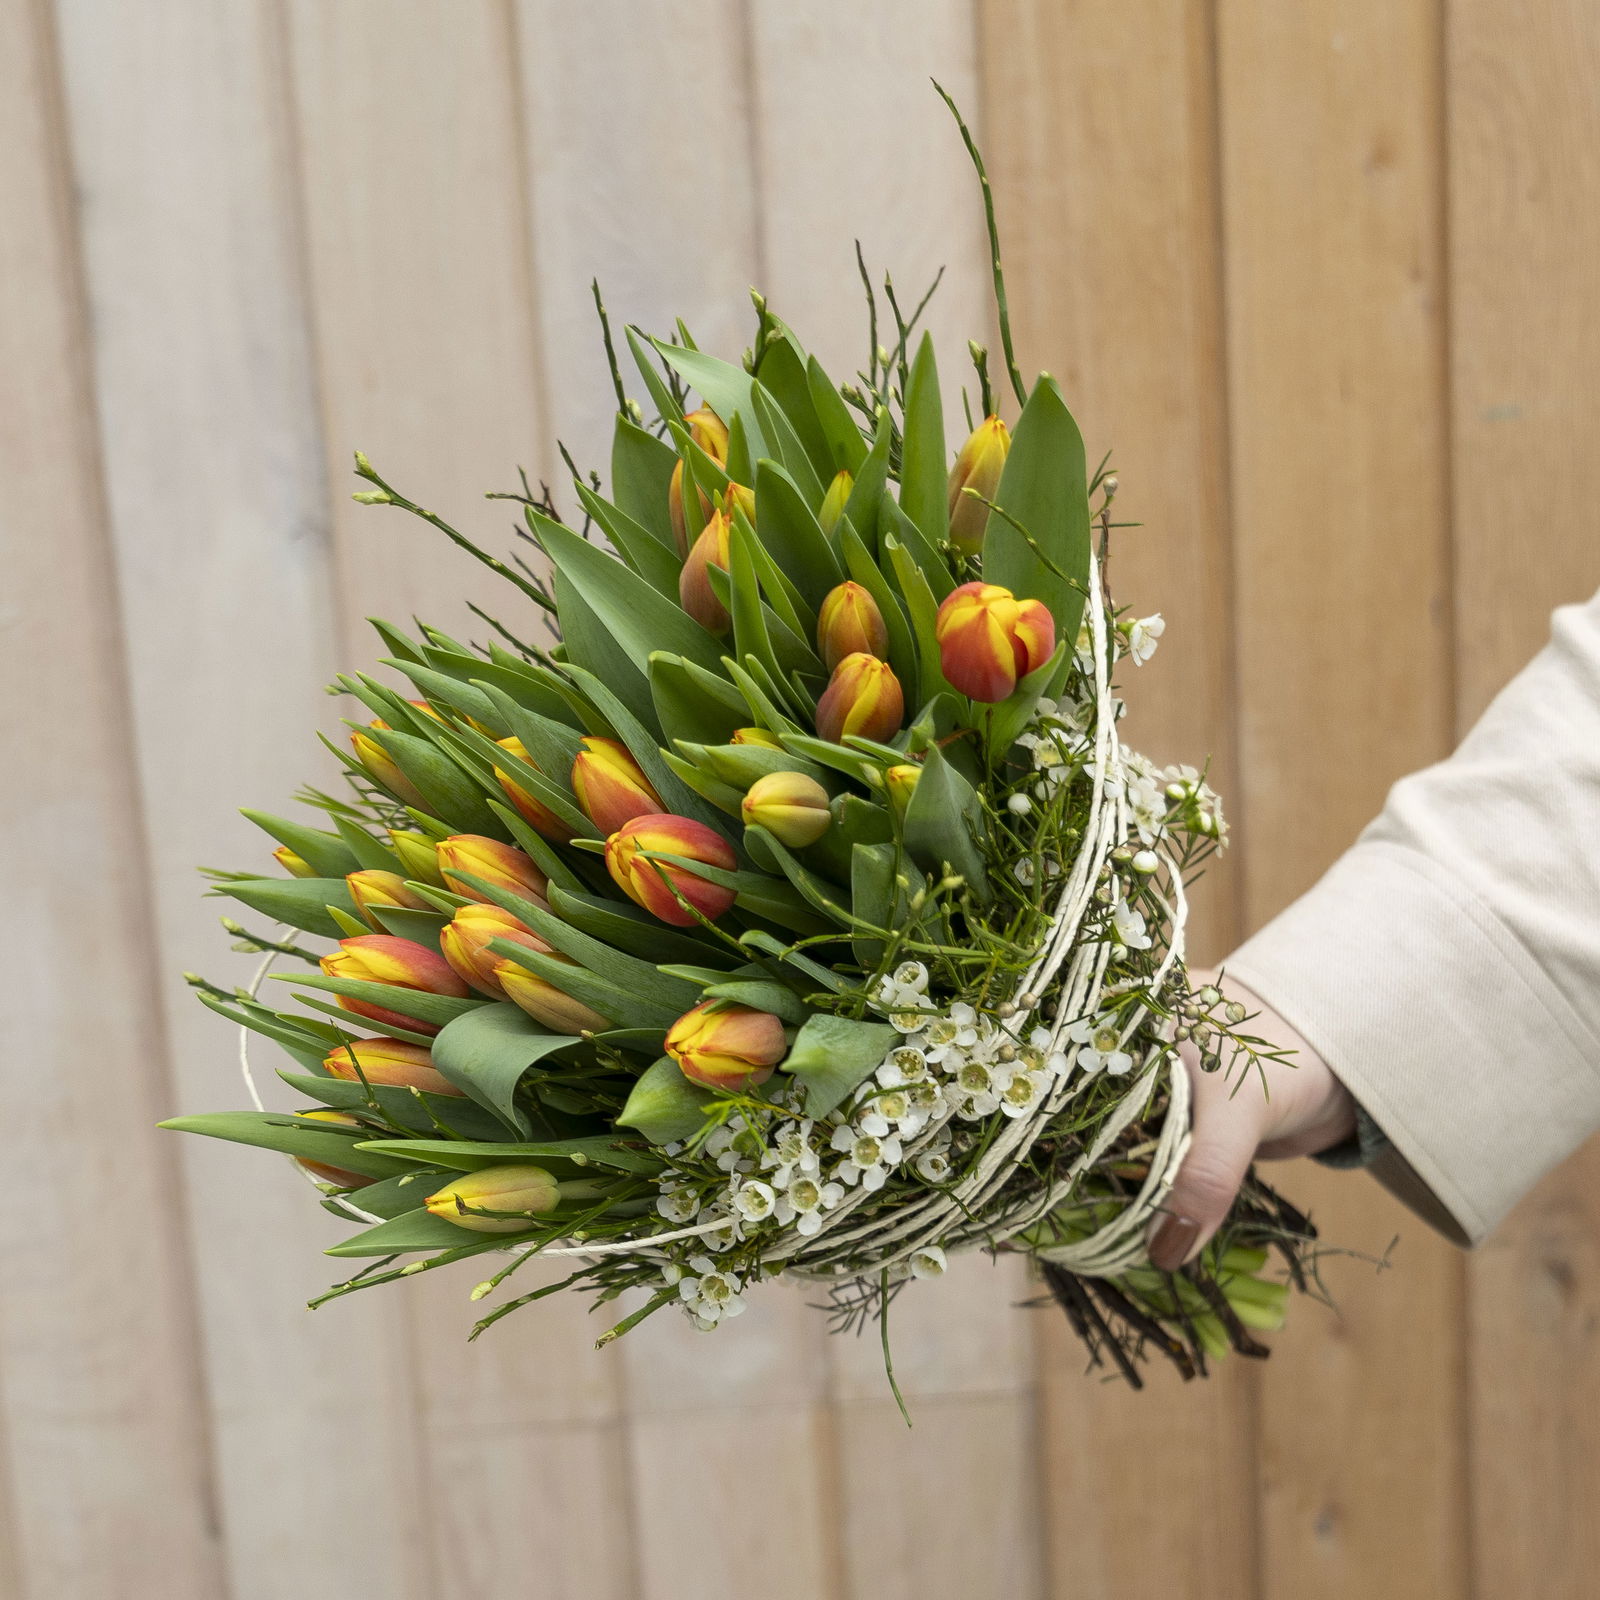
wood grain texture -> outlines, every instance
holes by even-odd
[[[334,669],[325,488],[285,135],[283,66],[266,8],[159,4],[134,11],[66,0],[58,8],[95,342],[95,380],[149,851],[166,1026],[176,1060],[177,1110],[215,1110],[238,1097],[236,1030],[198,1005],[180,973],[198,967],[216,982],[246,982],[256,958],[229,955],[217,919],[224,903],[202,899],[194,862],[268,865],[269,840],[219,799],[290,811],[289,795],[318,759],[311,727],[331,720],[322,688]],[[317,1254],[344,1234],[287,1162],[240,1164],[238,1149],[209,1140],[175,1139],[185,1163],[232,1595],[333,1595],[368,1581],[403,1596],[419,1551],[408,1378],[393,1316],[374,1300],[307,1317],[304,1301],[337,1275]],[[372,1552],[350,1541],[347,1503],[369,1506]],[[258,1042],[257,1069],[269,1094],[276,1051]]]
[[[0,7],[0,276],[22,313],[0,315],[0,557],[6,576],[4,679],[12,686],[0,807],[39,870],[19,875],[6,901],[7,1172],[21,1200],[0,1243],[0,1433],[7,1451],[5,1531],[11,1544],[0,1570],[26,1600],[110,1600],[133,1593],[208,1600],[223,1591],[206,1434],[207,1395],[198,1357],[175,1148],[153,1125],[170,1103],[167,1050],[156,1002],[150,900],[117,610],[117,582],[105,525],[82,290],[53,30],[44,6],[14,2]]]
[[[1222,4],[1218,40],[1233,502],[1246,926],[1257,925],[1315,878],[1381,804],[1387,782],[1449,748],[1451,700],[1442,240],[1443,190],[1439,18],[1433,6]],[[1378,1252],[1400,1232],[1399,1270],[1384,1277],[1331,1264],[1337,1318],[1303,1306],[1261,1376],[1261,1591],[1268,1597],[1344,1596],[1370,1586],[1389,1596],[1443,1597],[1465,1593],[1460,1260],[1371,1186],[1339,1175],[1289,1172],[1285,1187],[1314,1206],[1330,1240]]]
[[[1594,515],[1600,472],[1592,447],[1600,410],[1593,380],[1600,343],[1592,318],[1600,231],[1600,113],[1591,90],[1600,60],[1600,17],[1581,3],[1548,6],[1517,20],[1471,0],[1450,7],[1448,35],[1456,612],[1459,731],[1464,732],[1496,689],[1543,643],[1552,607],[1586,598],[1600,583],[1600,545]],[[1538,1188],[1473,1259],[1468,1278],[1472,1350],[1472,1554],[1481,1594],[1533,1593],[1570,1600],[1591,1592],[1600,1540],[1590,1501],[1597,1448],[1597,1327],[1600,1323],[1600,1162],[1591,1146]]]

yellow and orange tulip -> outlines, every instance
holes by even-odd
[[[546,906],[547,878],[527,854],[513,846],[486,836],[464,834],[449,837],[437,846],[438,863],[446,885],[451,890],[477,902],[489,902],[486,894],[464,880],[461,874],[470,874],[494,886]]]
[[[544,1168],[529,1164],[509,1164],[479,1169],[457,1179],[426,1197],[423,1204],[433,1214],[470,1231],[489,1233],[523,1232],[533,1226],[532,1218],[477,1216],[463,1210],[463,1206],[492,1212],[548,1213],[559,1204],[560,1194],[556,1178]]]
[[[730,737],[730,743],[737,745],[748,745],[779,750],[784,748],[777,736],[766,729],[758,727],[742,727],[735,730]]]
[[[853,475],[846,469],[841,469],[830,483],[819,512],[819,520],[825,533],[832,535],[843,515],[854,485]]]
[[[514,961],[501,958],[495,966],[492,974],[507,998],[553,1033],[577,1035],[587,1032],[602,1032],[614,1026],[612,1020],[564,991],[554,982],[517,965]],[[576,967],[572,959],[547,948],[545,952],[553,961]]]
[[[412,1088],[443,1095],[461,1096],[464,1092],[449,1081],[432,1064],[430,1050],[425,1045],[384,1037],[353,1041],[330,1052],[322,1064],[332,1076],[351,1081],[365,1079],[370,1085]]]
[[[552,954],[551,947],[510,912],[497,905],[479,903],[459,908],[439,935],[440,948],[450,967],[476,991],[493,999],[508,998],[494,973],[506,958],[490,951],[487,946],[494,940],[510,940],[541,954]]]
[[[885,785],[890,802],[896,814],[903,817],[921,774],[921,768],[913,764],[901,764],[889,768],[884,775]]]
[[[1020,679],[1044,664],[1055,650],[1055,624],[1047,607],[1037,599],[1018,600],[1008,588],[974,581],[956,588],[941,604],[935,623],[943,675],[955,689],[978,702],[995,703],[1009,698]]]
[[[357,761],[379,786],[387,790],[405,804],[420,809],[426,809],[426,804],[421,794],[400,769],[386,749],[365,730],[357,729],[351,732],[350,739]],[[387,730],[387,724],[379,719],[368,725],[373,729]]]
[[[849,655],[860,652],[884,660],[888,652],[887,632],[881,609],[865,586],[849,579],[834,588],[824,597],[818,612],[817,642],[825,666],[831,673]]]
[[[904,716],[904,694],[898,679],[888,664],[863,651],[847,655],[837,666],[817,705],[816,728],[821,738],[837,743],[849,734],[880,742],[890,739],[901,727]]]
[[[571,840],[571,830],[530,791],[503,769],[494,767],[494,775],[516,810],[540,835],[555,842],[566,843]],[[522,743],[516,736],[497,740],[498,745],[515,758],[538,770]]]
[[[665,1039],[665,1050],[676,1060],[685,1077],[708,1088],[732,1090],[755,1086],[767,1080],[789,1049],[781,1020],[771,1013],[714,999],[695,1006],[673,1024]]]
[[[676,899],[673,888],[700,914],[712,921],[726,913],[735,901],[735,891],[711,882],[683,866],[644,859],[644,852],[672,854],[732,872],[738,860],[729,843],[708,826],[687,817],[662,813],[634,818],[607,839],[605,862],[614,881],[635,903],[673,926],[692,926],[698,919]]]
[[[469,998],[471,990],[439,953],[413,941],[381,933],[342,939],[338,949],[320,958],[321,969],[328,975],[459,998]],[[439,1027],[365,1001],[339,994],[337,1003],[344,1009],[385,1027],[423,1033],[436,1033]]]
[[[969,555],[975,555],[981,551],[990,515],[989,507],[963,491],[970,488],[987,500],[994,502],[1011,444],[1009,431],[999,416],[990,416],[972,433],[959,452],[947,482],[951,540],[957,549]]]
[[[728,453],[729,435],[727,428],[710,408],[702,408],[685,416],[684,420],[694,441],[719,466],[725,465]],[[680,558],[687,555],[689,544],[688,524],[683,503],[683,463],[680,457],[674,468],[669,485],[669,514]],[[712,503],[703,490],[697,494],[700,504],[699,519],[702,523],[712,513]]]
[[[443,879],[439,870],[436,842],[423,833],[391,830],[388,835],[392,849],[400,861],[405,876],[412,880],[426,883],[436,887],[443,887]]]
[[[691,549],[680,571],[680,603],[687,613],[709,631],[719,636],[731,628],[731,617],[713,589],[706,570],[713,565],[726,573],[730,557],[731,519],[723,510],[714,511]]]
[[[318,1180],[342,1188],[362,1187],[375,1181],[369,1176],[305,1158],[296,1157],[297,1164]],[[330,1109],[297,1112],[303,1119],[356,1127],[361,1126],[359,1119],[345,1113]]]
[[[387,907],[427,910],[431,908],[427,901],[406,886],[406,882],[398,873],[377,869],[365,869],[347,875],[345,880],[350,896],[364,920],[378,932],[385,931],[381,923],[373,914],[374,908]]]
[[[832,820],[827,791],[813,778],[800,772],[782,771],[770,773],[758,779],[745,794],[741,806],[742,816],[747,826],[762,826],[788,848],[799,849],[815,843],[830,827]]]
[[[627,747],[618,740],[594,736],[585,736],[571,772],[571,784],[583,812],[608,836],[636,817],[660,812],[663,804]]]
[[[319,874],[300,856],[288,846],[282,846],[273,851],[274,858],[292,876],[299,878],[315,877]]]

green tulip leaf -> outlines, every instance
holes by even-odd
[[[890,1025],[825,1014],[813,1015],[801,1028],[781,1068],[801,1081],[806,1087],[806,1115],[819,1119],[834,1110],[877,1069],[901,1035]]]
[[[899,505],[934,548],[948,538],[948,466],[938,371],[931,335],[925,331],[912,365],[905,397]]]
[[[669,511],[669,487],[677,456],[669,446],[620,412],[616,420],[611,459],[611,491],[619,509],[671,553],[675,544]]]
[[[308,933],[332,939],[346,936],[327,910],[332,905],[352,917],[358,916],[344,878],[245,878],[219,882],[214,892],[237,900],[255,911]]]
[[[849,407],[814,355],[808,358],[806,371],[808,388],[821,426],[830,446],[832,471],[847,470],[856,475],[868,453],[868,446]]]
[[[469,1253],[498,1249],[549,1230],[531,1220],[528,1229],[515,1232],[482,1232],[461,1227],[420,1207],[372,1227],[326,1250],[325,1254],[336,1257],[384,1256],[423,1251],[454,1251],[467,1246]]]
[[[199,1134],[262,1148],[376,1178],[385,1178],[407,1171],[410,1164],[380,1153],[357,1147],[368,1130],[352,1127],[341,1133],[327,1126],[301,1120],[288,1113],[241,1111],[176,1117],[159,1123],[162,1128]]]
[[[324,831],[256,810],[244,809],[241,814],[295,853],[311,867],[314,875],[325,878],[341,878],[359,869],[361,865],[348,845],[337,833]]]
[[[443,1025],[485,1004],[482,1000],[436,994],[399,985],[319,974],[295,973],[274,973],[269,975],[272,979],[330,992],[404,1015],[425,1023]]]
[[[526,1073],[546,1056],[584,1043],[581,1039],[550,1033],[509,1001],[484,1005],[446,1025],[432,1042],[433,1064],[447,1079],[521,1135],[527,1136],[531,1130],[526,1113],[517,1105],[517,1089]]]
[[[687,1080],[672,1057],[664,1054],[638,1079],[616,1121],[618,1125],[635,1129],[653,1144],[661,1145],[692,1136],[703,1127],[705,1110],[716,1098],[712,1092]]]

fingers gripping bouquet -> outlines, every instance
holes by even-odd
[[[1162,622],[1123,615],[1104,590],[1116,479],[1087,469],[1081,435],[1052,378],[1022,384],[995,268],[1016,427],[1001,421],[982,349],[972,346],[982,418],[950,464],[935,348],[887,292],[894,333],[880,346],[875,298],[868,361],[853,383],[838,386],[757,296],[755,341],[740,365],[628,328],[642,400],[611,361],[618,406],[609,488],[574,473],[582,527],[562,519],[548,494],[513,494],[544,564],[497,562],[357,459],[365,502],[420,514],[508,579],[519,615],[552,623],[560,643],[522,642],[533,626],[495,622],[486,646],[375,624],[407,692],[362,674],[339,680],[355,703],[341,796],[306,791],[317,825],[255,813],[286,875],[216,873],[216,890],[286,927],[273,934],[228,927],[291,987],[287,1003],[194,980],[204,1003],[286,1051],[306,1110],[182,1117],[167,1125],[287,1152],[360,1230],[329,1253],[367,1264],[323,1299],[493,1250],[507,1254],[476,1300],[538,1256],[570,1265],[565,1281],[501,1300],[477,1329],[558,1288],[626,1299],[603,1343],[668,1306],[709,1330],[736,1316],[762,1279],[786,1273],[824,1286],[842,1327],[880,1316],[908,1279],[937,1277],[958,1248],[1028,1253],[1091,1352],[1137,1382],[1140,1359],[1160,1353],[1191,1375],[1227,1347],[1264,1354],[1250,1330],[1277,1325],[1313,1238],[1307,1220],[1253,1179],[1220,1237],[1184,1275],[1156,1273],[1142,1243],[1187,1143],[1188,1089],[1175,1041],[1192,1038],[1209,1069],[1247,1068],[1257,1046],[1213,990],[1192,991],[1182,962],[1187,883],[1225,837],[1220,801],[1193,768],[1160,769],[1120,743],[1114,675],[1153,651]]]

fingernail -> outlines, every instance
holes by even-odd
[[[1148,1251],[1151,1264],[1161,1271],[1175,1272],[1183,1265],[1199,1234],[1199,1224],[1194,1219],[1179,1215],[1169,1215],[1158,1225],[1151,1238]]]

